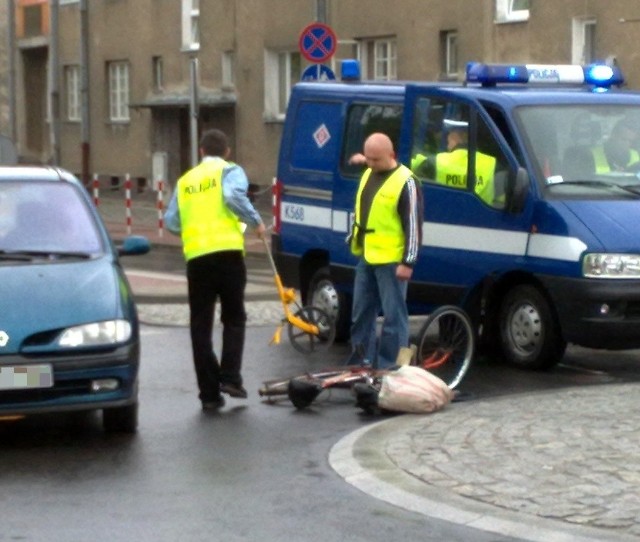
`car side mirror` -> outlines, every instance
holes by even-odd
[[[122,244],[117,246],[118,256],[143,255],[149,252],[151,247],[149,240],[143,236],[132,235],[124,238]]]

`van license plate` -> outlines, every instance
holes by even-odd
[[[48,388],[53,386],[53,373],[51,364],[40,364],[36,365],[10,366],[4,366],[0,367],[0,390],[39,388]]]

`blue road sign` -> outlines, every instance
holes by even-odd
[[[335,52],[337,45],[337,39],[335,34],[329,26],[322,23],[312,23],[304,28],[301,33],[299,39],[299,49],[304,58],[310,62],[321,63],[330,58]]]
[[[335,80],[336,78],[334,73],[328,66],[321,64],[315,64],[307,67],[303,72],[301,76],[301,81],[322,81]]]

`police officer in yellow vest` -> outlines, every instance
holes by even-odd
[[[447,135],[447,151],[437,154],[434,161],[421,154],[414,156],[411,162],[411,167],[414,172],[423,172],[426,177],[435,179],[437,183],[466,190],[469,153],[468,144],[467,123],[462,121],[451,121],[445,120],[445,126],[448,130]],[[475,192],[482,200],[491,205],[494,201],[494,174],[496,163],[495,157],[479,152],[475,152],[475,171],[476,175]]]
[[[370,364],[379,368],[387,368],[395,364],[400,347],[408,347],[409,335],[406,301],[407,285],[418,257],[423,223],[422,195],[419,185],[408,168],[396,161],[392,142],[386,134],[374,133],[367,138],[364,145],[364,154],[353,155],[351,162],[365,162],[368,167],[362,176],[355,201],[355,221],[349,240],[351,251],[359,258],[355,272],[351,335],[352,354],[348,364]],[[381,311],[384,318],[379,342],[376,335],[376,319]]]
[[[244,304],[244,295],[246,284],[246,268],[244,258],[244,224],[249,225],[258,237],[264,237],[265,227],[260,216],[247,197],[248,180],[243,168],[229,161],[230,150],[225,132],[215,129],[204,132],[200,141],[201,163],[185,173],[178,181],[165,215],[165,225],[170,232],[181,235],[187,270],[191,338],[195,371],[203,410],[214,410],[224,405],[223,393],[239,398],[247,398],[247,393],[242,384],[241,368],[245,334],[246,314]],[[217,297],[220,301],[223,330],[220,363],[213,349],[212,336],[215,305]]]
[[[638,151],[631,147],[638,144],[638,130],[635,125],[631,123],[626,119],[621,119],[614,127],[611,131],[610,136],[603,144],[592,148],[591,150],[594,162],[596,174],[604,174],[613,171],[626,171],[640,167],[640,157]]]

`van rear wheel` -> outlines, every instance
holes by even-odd
[[[529,285],[522,285],[514,288],[506,294],[500,309],[499,321],[501,344],[503,355],[507,361],[522,368],[538,370],[548,369],[556,365],[564,355],[566,344],[561,335],[559,325],[549,303],[542,293],[534,287]]]
[[[331,278],[329,267],[322,267],[315,272],[311,279],[307,295],[307,304],[321,309],[334,319],[336,332],[335,341],[340,342],[344,342],[348,340],[350,335],[351,313],[351,303],[348,295],[339,291]]]

